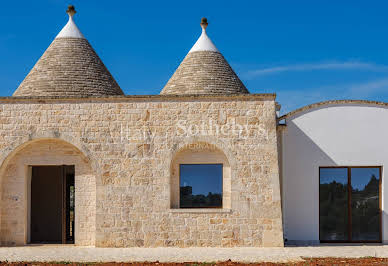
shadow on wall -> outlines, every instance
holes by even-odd
[[[282,193],[283,203],[283,210],[284,238],[287,240],[285,244],[311,245],[319,243],[319,166],[336,166],[336,163],[304,132],[291,120],[287,122],[287,128],[283,134],[283,180],[283,189]]]
[[[387,160],[386,149],[386,137],[388,130],[387,124],[381,121],[386,121],[388,114],[388,107],[387,103],[360,101],[334,101],[315,104],[293,112],[287,120],[287,128],[283,134],[283,194],[284,226],[285,237],[289,240],[286,244],[293,243],[303,244],[319,243],[319,166],[367,165],[372,166],[385,165]],[[387,239],[388,214],[382,211],[382,229],[383,239]],[[383,170],[382,193],[385,191],[384,168]],[[385,200],[383,195],[383,207]]]

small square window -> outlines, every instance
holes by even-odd
[[[180,164],[180,208],[222,208],[223,175],[223,164]]]

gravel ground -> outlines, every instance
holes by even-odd
[[[44,245],[40,246],[6,247],[0,247],[0,261],[17,262],[84,262],[189,262],[219,262],[226,261],[250,263],[257,262],[300,262],[307,258],[326,258],[330,257],[345,258],[365,258],[369,257],[388,258],[388,246],[379,245],[339,246],[294,247],[276,248],[103,248],[50,245]]]

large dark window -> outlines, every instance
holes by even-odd
[[[320,173],[320,240],[348,240],[348,168],[321,168]]]
[[[319,209],[320,213],[320,240],[324,242],[338,241],[347,242],[381,242],[381,218],[380,199],[381,167],[322,167],[320,170],[320,176],[319,197],[320,205]]]
[[[352,225],[351,229],[352,236],[352,240],[377,240],[380,236],[380,216],[379,193],[380,168],[351,168],[351,186],[352,190],[351,205]]]
[[[180,208],[222,208],[223,167],[223,164],[180,164]]]

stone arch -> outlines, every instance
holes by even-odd
[[[98,169],[99,169],[97,161],[93,157],[90,151],[81,141],[74,137],[66,134],[60,133],[54,130],[47,131],[38,131],[30,132],[30,134],[17,140],[18,141],[11,142],[9,146],[5,149],[4,149],[0,155],[0,177],[2,168],[3,170],[3,165],[15,154],[29,144],[36,141],[55,139],[60,140],[66,142],[70,144],[80,151],[85,158],[89,161],[92,168],[95,173],[98,173]]]
[[[230,143],[226,143],[226,141],[223,141],[216,137],[212,136],[191,136],[193,137],[188,137],[177,139],[175,140],[175,144],[171,149],[171,151],[169,155],[169,163],[170,163],[169,167],[171,168],[171,164],[174,159],[179,152],[189,145],[197,143],[202,143],[210,145],[217,149],[225,155],[232,169],[235,169],[236,165],[236,160],[235,162],[234,156],[235,152],[234,152],[229,148],[231,147]]]
[[[0,193],[1,197],[0,206],[0,240],[2,245],[23,245],[28,243],[29,239],[30,226],[29,215],[29,189],[31,177],[31,165],[75,165],[75,245],[95,245],[96,189],[96,166],[91,159],[89,151],[82,145],[76,142],[73,145],[71,137],[64,136],[52,138],[46,135],[38,135],[34,134],[29,136],[27,141],[20,143],[12,143],[8,149],[4,152],[1,158],[2,162],[0,169]]]
[[[179,208],[179,164],[195,164],[218,163],[223,164],[223,208],[226,209],[231,209],[231,202],[232,180],[234,166],[234,162],[232,159],[232,155],[228,150],[223,148],[226,146],[216,141],[204,141],[201,139],[196,138],[194,139],[189,139],[176,145],[172,151],[169,169],[170,169],[170,208]]]

